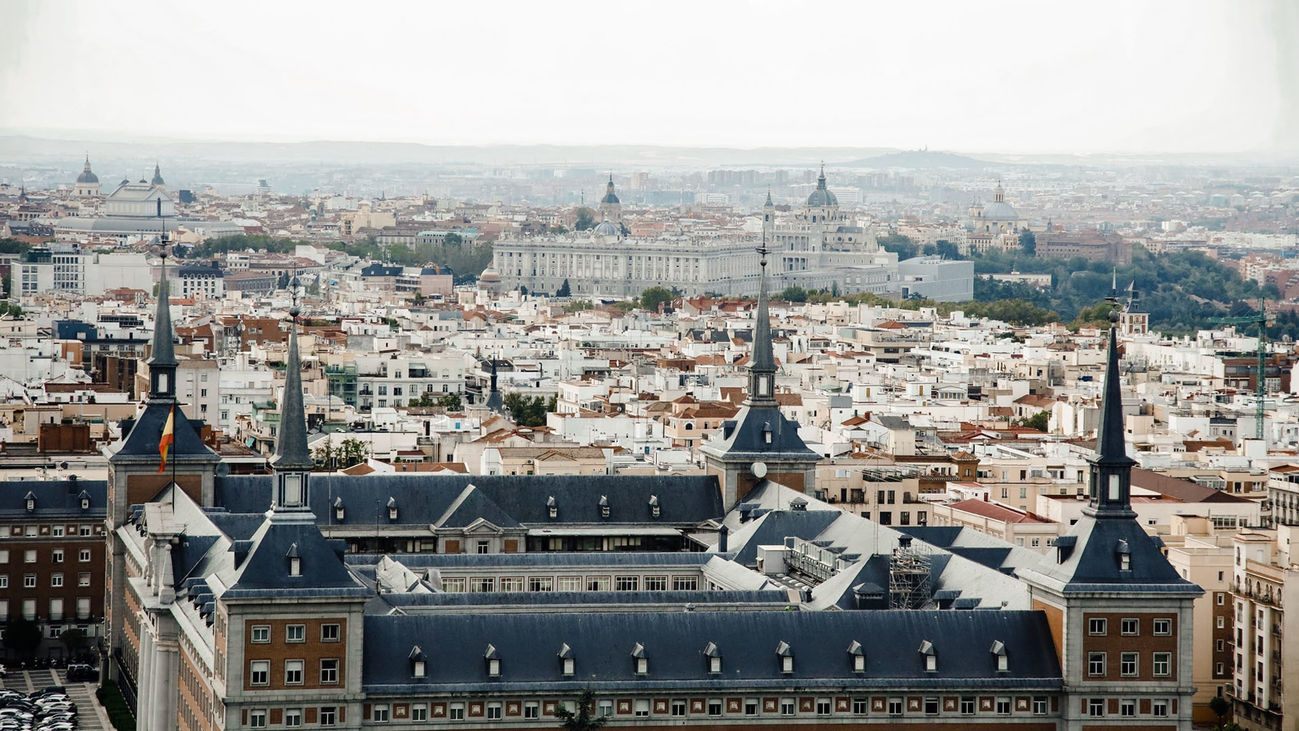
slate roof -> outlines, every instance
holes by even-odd
[[[365,617],[364,690],[369,695],[445,692],[526,692],[640,690],[651,688],[718,690],[733,688],[737,675],[751,688],[976,688],[1054,689],[1062,686],[1061,674],[1045,615],[1033,612],[943,611],[774,612],[770,611],[638,613],[436,614]],[[412,645],[425,648],[427,678],[413,679],[407,657]],[[712,642],[722,658],[723,674],[709,676],[703,650]],[[567,643],[575,662],[575,678],[562,678],[558,652]],[[489,643],[502,663],[500,678],[488,678],[484,656]],[[848,648],[856,641],[865,650],[866,672],[854,673]],[[938,658],[936,672],[925,672],[920,643],[931,642]],[[1004,643],[1010,669],[999,674],[991,648],[993,641]],[[787,643],[794,658],[793,673],[782,673],[776,646]],[[631,652],[639,644],[648,660],[648,674],[637,677]]]
[[[326,540],[313,522],[279,521],[270,516],[250,539],[245,558],[236,564],[236,572],[232,586],[223,593],[223,600],[322,596],[340,598],[372,595],[372,591],[353,576],[342,560],[343,544]],[[300,576],[291,576],[289,572],[289,558],[292,554],[301,558]]]
[[[783,592],[769,590],[737,591],[644,591],[512,592],[477,593],[469,592],[440,592],[424,594],[382,594],[379,599],[393,607],[408,611],[417,611],[421,607],[519,606],[534,607],[557,605],[598,605],[677,604],[683,609],[689,605],[756,603],[767,603],[784,606],[788,604],[788,598]]]
[[[1022,577],[1059,588],[1064,591],[1151,592],[1201,594],[1201,588],[1183,578],[1164,556],[1158,545],[1134,519],[1098,517],[1083,515],[1066,535],[1056,539],[1056,550],[1044,555],[1039,564],[1019,570]],[[1120,571],[1119,550],[1128,551],[1130,570]]]
[[[724,513],[717,478],[710,476],[543,476],[498,476],[412,473],[363,475],[313,474],[311,482],[310,507],[322,525],[419,524],[428,525],[456,514],[448,511],[471,483],[482,495],[472,500],[488,500],[516,522],[528,526],[580,524],[634,524],[693,525],[712,519],[720,519]],[[216,478],[215,503],[235,514],[265,511],[271,504],[272,482],[271,476],[229,476]],[[332,505],[337,497],[343,501],[345,516],[341,523],[336,521]],[[391,496],[398,507],[398,520],[389,522],[387,504]],[[601,496],[609,498],[610,518],[602,518],[598,502]],[[657,496],[661,517],[652,519],[649,504],[650,495]],[[550,520],[546,500],[553,496],[558,506],[558,517]]]
[[[109,460],[119,464],[130,461],[158,463],[159,459],[158,443],[172,407],[173,401],[150,401],[134,422],[129,433]],[[204,443],[194,424],[184,414],[184,410],[177,407],[173,427],[173,442],[169,450],[168,461],[175,460],[177,464],[192,463],[214,463],[220,461],[220,457]]]
[[[21,481],[0,481],[0,518],[16,519],[29,517],[39,519],[45,518],[70,517],[93,519],[102,519],[106,514],[107,481],[101,480],[78,480]],[[26,498],[29,493],[35,500],[34,510],[29,513],[26,508]],[[83,495],[90,499],[89,507],[83,511],[79,502]]]

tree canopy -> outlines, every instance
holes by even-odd
[[[639,304],[641,308],[651,311],[658,311],[660,306],[667,303],[671,303],[675,298],[673,292],[666,288],[659,286],[654,286],[643,291],[639,299]]]

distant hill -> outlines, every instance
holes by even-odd
[[[872,157],[836,164],[837,167],[901,168],[924,169],[940,168],[961,169],[977,169],[1002,166],[1002,163],[982,160],[948,152],[921,150],[912,150],[888,153]]]

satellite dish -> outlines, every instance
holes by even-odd
[[[754,476],[760,479],[764,477],[767,473],[767,466],[762,461],[757,461],[752,464],[751,471]]]

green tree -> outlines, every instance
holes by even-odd
[[[792,303],[801,303],[808,301],[808,292],[803,288],[799,286],[790,286],[783,290],[778,296],[779,299]]]
[[[14,654],[23,659],[29,659],[33,657],[42,640],[42,633],[38,624],[34,621],[19,617],[10,619],[4,635],[4,646]]]
[[[590,731],[604,727],[607,723],[607,717],[597,717],[592,714],[595,705],[593,692],[588,689],[582,692],[576,704],[576,711],[570,710],[566,705],[560,704],[555,712],[555,717],[561,721],[561,727],[567,731]]]
[[[959,260],[965,258],[961,255],[957,245],[947,240],[938,240],[935,245],[936,253],[944,259],[953,260]]]
[[[571,296],[571,290],[568,278],[566,278],[556,293],[556,297],[566,298]]]
[[[564,311],[567,313],[574,313],[589,310],[593,308],[593,306],[589,300],[575,300],[564,305]]]
[[[1024,254],[1028,256],[1035,256],[1036,252],[1036,243],[1035,234],[1030,230],[1024,227],[1019,234],[1019,245]]]
[[[448,393],[440,396],[437,400],[436,405],[444,408],[450,411],[458,411],[462,409],[462,400],[460,395],[455,393]]]
[[[520,426],[536,427],[545,425],[547,413],[555,410],[557,398],[552,396],[549,400],[542,396],[529,396],[515,392],[504,395],[503,403],[513,419]]]
[[[669,290],[660,286],[654,286],[643,291],[639,299],[639,304],[641,308],[653,312],[657,312],[662,305],[672,302],[675,298],[674,294]]]
[[[1047,432],[1049,427],[1050,411],[1040,411],[1033,415],[1019,420],[1020,425],[1043,432]]]
[[[880,246],[886,250],[897,254],[900,261],[914,257],[918,254],[919,248],[911,238],[901,234],[891,234],[877,239]]]
[[[16,303],[4,302],[0,304],[0,317],[9,316],[15,319],[23,319],[24,313],[23,309]]]
[[[60,633],[59,640],[64,647],[67,655],[72,658],[80,657],[85,651],[89,645],[89,639],[85,630],[74,628],[69,628]]]
[[[347,438],[339,446],[339,468],[344,469],[365,462],[370,454],[370,447],[368,443],[356,438]]]
[[[582,207],[577,210],[576,221],[574,227],[576,231],[583,231],[591,229],[595,226],[594,211],[586,207]]]
[[[0,253],[7,254],[22,254],[31,249],[30,245],[16,239],[10,238],[0,238]]]
[[[1225,698],[1221,696],[1214,696],[1207,702],[1210,709],[1217,717],[1220,730],[1227,715],[1231,710],[1231,703]]]

